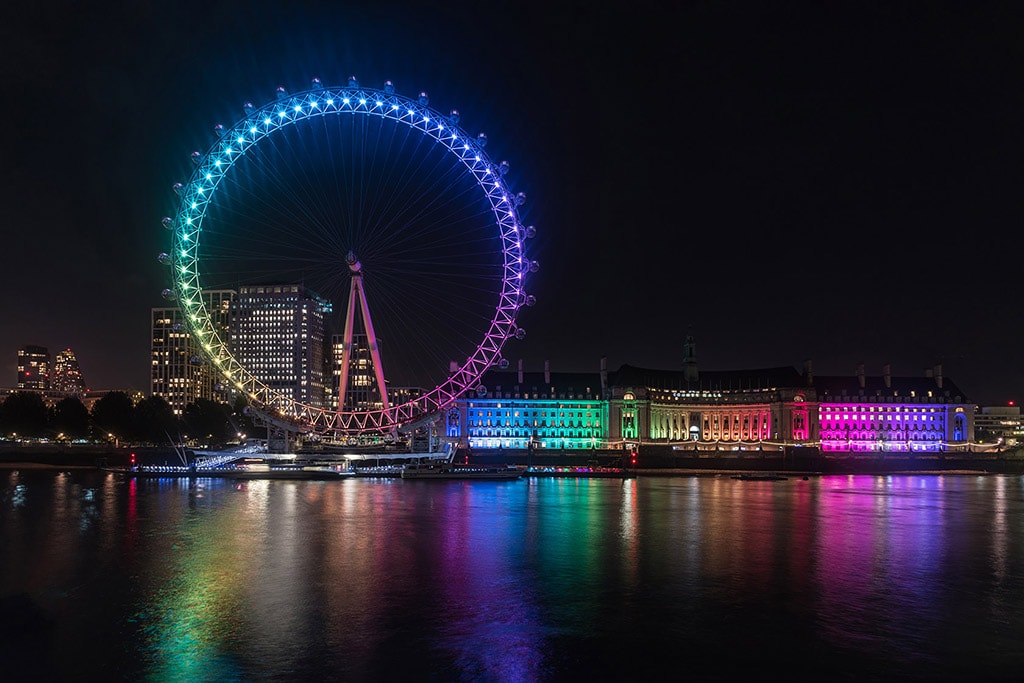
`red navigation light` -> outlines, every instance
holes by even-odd
[[[1015,402],[1012,400],[1011,399],[1008,403],[1009,406],[1011,406],[1015,405]]]
[[[133,466],[136,462],[136,455],[135,453],[131,453],[130,458],[130,462]]]

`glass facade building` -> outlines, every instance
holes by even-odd
[[[87,388],[75,354],[71,349],[67,348],[57,354],[54,364],[51,380],[51,389],[56,392],[70,396],[84,397]]]

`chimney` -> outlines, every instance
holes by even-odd
[[[813,379],[812,362],[809,358],[804,361],[804,374],[806,378],[806,384],[809,386],[813,385]]]
[[[600,362],[600,372],[601,394],[602,399],[605,395],[605,392],[607,388],[607,357],[601,357]]]
[[[861,389],[865,389],[865,365],[862,363],[857,365],[857,376],[859,385]]]
[[[934,375],[936,382],[938,388],[941,389],[943,387],[942,364],[934,365]]]
[[[519,384],[523,384],[524,381],[523,376],[523,360],[520,358],[518,361],[518,380]]]
[[[545,360],[544,367],[544,379],[545,385],[550,385],[550,365],[548,360]]]
[[[886,388],[891,388],[891,364],[883,364],[883,377],[884,383]]]

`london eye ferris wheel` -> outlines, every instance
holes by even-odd
[[[380,89],[364,87],[352,76],[344,87],[325,86],[316,78],[309,89],[293,93],[278,87],[276,99],[260,106],[245,103],[242,117],[230,127],[214,126],[215,138],[205,152],[192,152],[193,170],[187,182],[174,184],[176,212],[162,221],[172,235],[171,249],[158,258],[171,269],[173,284],[163,295],[175,301],[204,361],[259,414],[294,425],[297,430],[338,437],[394,433],[435,418],[465,393],[476,390],[485,371],[509,366],[502,352],[508,341],[526,336],[516,320],[521,308],[535,303],[525,284],[539,264],[527,257],[525,245],[535,228],[523,224],[520,214],[526,195],[508,187],[508,162],[495,163],[485,151],[487,135],[467,133],[456,110],[444,115],[431,107],[426,92],[413,99],[397,94],[390,80]],[[264,365],[242,358],[203,295],[205,291],[297,282],[329,303],[327,316],[339,342],[333,401],[301,401],[272,380]],[[356,337],[369,349],[381,399],[373,405],[352,406],[344,400]],[[415,387],[414,391],[395,392],[395,387]]]

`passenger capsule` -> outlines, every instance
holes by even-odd
[[[535,237],[536,233],[535,226],[531,225],[526,227],[524,233],[524,237],[529,239]]]
[[[197,355],[193,355],[190,359],[190,363],[194,365],[200,365],[203,363],[203,359],[199,356]]]
[[[216,124],[213,129],[216,136],[219,138],[223,136],[224,130],[224,126],[221,124]]]
[[[395,91],[394,85],[391,80],[387,80],[384,84],[384,89],[385,93],[389,94],[393,94]]]
[[[535,260],[529,261],[529,272],[535,273],[539,270],[540,266],[539,262]]]
[[[357,79],[354,75],[349,77],[348,82],[348,86],[354,88],[360,87]]]
[[[418,103],[423,106],[429,106],[429,95],[425,92],[420,92],[418,98]]]
[[[536,297],[533,295],[527,295],[525,302],[526,305],[531,307],[535,305],[536,303]]]
[[[190,156],[193,164],[198,166],[202,160],[202,154],[197,151],[193,151]]]
[[[172,184],[172,188],[176,194],[180,196],[182,194],[183,190],[183,184],[179,182]]]
[[[323,88],[321,81],[319,78],[314,77],[311,82],[311,88],[314,90],[322,90]]]
[[[506,370],[509,366],[510,364],[508,359],[506,358],[501,358],[498,363],[499,368],[503,370]]]
[[[498,169],[501,176],[505,176],[510,169],[509,161],[504,160],[500,162]]]
[[[165,288],[161,293],[164,299],[169,301],[173,301],[176,299],[176,295],[173,289]]]
[[[180,331],[184,328],[183,327],[182,323],[178,322],[176,322],[172,324],[172,330],[176,332]]]
[[[247,102],[243,104],[243,110],[246,116],[248,116],[252,114],[255,108],[251,102]]]
[[[516,194],[514,202],[516,206],[520,206],[524,204],[526,200],[526,195],[523,191]]]
[[[276,90],[276,96],[278,100],[285,99],[288,95],[287,91],[284,87],[280,86]]]
[[[173,230],[173,219],[166,216],[162,218],[161,222],[164,228],[168,230]]]
[[[163,265],[169,265],[171,261],[170,255],[165,252],[161,252],[157,258],[158,262]]]
[[[515,332],[514,335],[517,340],[522,340],[526,337],[526,332],[524,328],[518,327]]]
[[[485,147],[487,143],[487,137],[485,133],[482,132],[477,135],[477,142],[480,147]]]
[[[487,386],[481,384],[476,387],[476,392],[479,398],[483,398],[487,393]]]
[[[458,110],[452,109],[449,116],[449,121],[453,124],[458,124],[460,119],[460,115]]]

